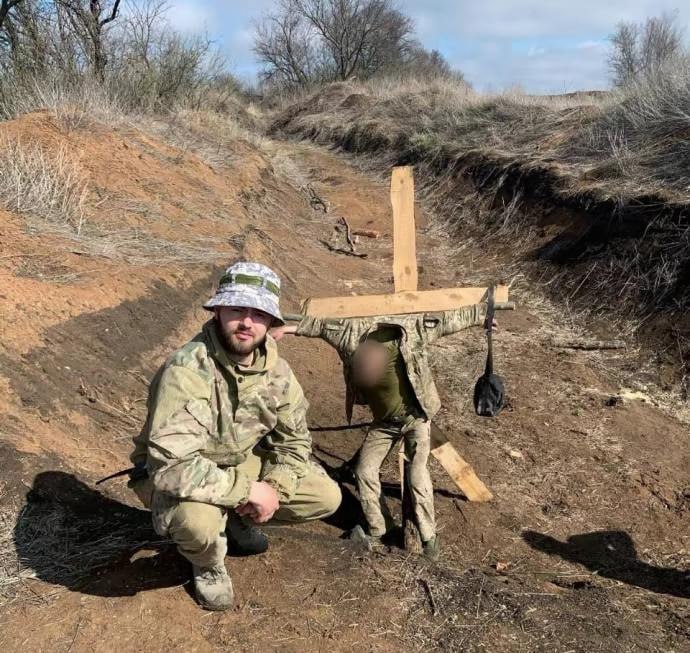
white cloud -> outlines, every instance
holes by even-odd
[[[641,21],[650,16],[677,12],[679,24],[690,25],[690,2],[675,0],[560,0],[460,0],[407,0],[400,3],[402,10],[410,12],[423,27],[420,36],[427,47],[439,47],[451,62],[465,73],[469,81],[478,89],[497,89],[519,85],[532,92],[560,92],[567,90],[606,88],[608,81],[606,63],[609,35],[620,21]]]
[[[604,41],[592,40],[588,40],[576,44],[576,49],[582,49],[586,50],[591,49],[604,49],[608,47],[608,44]]]
[[[541,47],[531,46],[528,51],[526,56],[530,58],[539,56],[544,55],[547,51],[546,49]]]
[[[435,32],[450,32],[467,37],[488,36],[492,38],[549,38],[601,33],[608,34],[618,22],[625,20],[641,20],[645,17],[678,11],[679,20],[687,24],[690,20],[690,2],[677,0],[583,0],[578,1],[568,0],[463,0],[459,2],[451,0],[407,0],[400,3],[402,9],[431,24]],[[425,32],[430,30],[425,24]]]
[[[172,27],[181,32],[188,33],[198,33],[206,30],[215,23],[215,13],[212,6],[208,3],[191,0],[176,0],[171,4],[167,17]]]
[[[641,21],[647,17],[673,12],[677,8],[680,25],[690,26],[690,2],[685,0],[536,0],[398,0],[399,8],[414,19],[418,35],[426,47],[439,49],[479,89],[498,89],[519,84],[531,92],[559,92],[565,90],[605,88],[607,82],[606,57],[608,36],[619,22],[626,20]],[[276,0],[172,0],[171,20],[179,30],[192,31],[208,30],[212,37],[219,39],[235,68],[244,76],[251,76],[258,68],[251,50],[252,33],[251,21],[276,4]]]

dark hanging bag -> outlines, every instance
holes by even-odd
[[[492,337],[492,326],[494,318],[494,286],[490,286],[488,293],[488,303],[486,320],[488,351],[484,374],[477,380],[474,390],[474,405],[477,415],[485,417],[496,417],[504,406],[505,396],[505,388],[503,380],[493,372]]]

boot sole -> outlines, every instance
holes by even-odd
[[[207,602],[199,598],[199,596],[195,595],[196,602],[202,609],[210,611],[217,611],[219,612],[228,610],[234,607],[235,603],[233,594],[232,598],[231,603],[225,606],[214,605]]]

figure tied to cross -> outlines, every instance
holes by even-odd
[[[305,302],[299,325],[281,327],[273,335],[277,340],[288,334],[321,338],[336,349],[343,363],[347,390],[346,416],[350,422],[354,403],[369,405],[374,418],[357,457],[355,468],[355,480],[367,525],[367,533],[354,529],[353,536],[375,547],[394,524],[382,495],[380,469],[390,450],[402,442],[401,487],[409,501],[411,517],[426,555],[435,559],[440,553],[434,513],[433,488],[428,466],[429,453],[434,455],[470,500],[487,501],[493,496],[432,422],[441,405],[428,361],[428,348],[435,340],[474,326],[496,327],[495,321],[488,325],[483,300],[487,295],[487,288],[464,288],[418,291],[415,237],[414,190],[411,167],[394,168],[391,187],[394,224],[394,268],[395,292],[388,295],[311,299]],[[508,288],[499,285],[494,291],[499,302],[508,302]],[[385,315],[380,315],[382,306],[387,310]]]

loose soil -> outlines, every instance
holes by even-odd
[[[25,217],[0,212],[0,453],[4,462],[0,480],[0,647],[7,651],[403,651],[690,651],[690,483],[687,427],[651,395],[644,400],[623,399],[620,389],[631,381],[627,353],[554,350],[550,337],[568,330],[559,311],[520,280],[513,293],[518,310],[500,315],[496,366],[508,385],[510,406],[494,421],[474,416],[469,394],[483,364],[484,336],[478,328],[444,339],[431,352],[444,406],[438,422],[496,496],[491,504],[468,503],[435,462],[431,462],[443,556],[436,565],[404,552],[394,540],[384,552],[363,552],[341,537],[360,517],[353,486],[346,478],[344,507],[327,523],[267,527],[272,547],[262,556],[226,560],[237,594],[236,608],[224,614],[202,612],[191,598],[189,568],[169,544],[152,533],[149,517],[119,479],[97,487],[94,480],[125,467],[131,439],[143,420],[147,381],[169,352],[194,335],[208,315],[200,308],[225,262],[241,256],[269,263],[281,273],[285,287],[284,310],[295,312],[307,296],[389,291],[391,287],[392,238],[386,181],[364,173],[340,155],[300,143],[269,141],[257,146],[239,140],[219,167],[129,127],[66,129],[47,114],[35,114],[1,126],[9,135],[75,151],[98,191],[82,238],[54,229],[28,229]],[[292,338],[280,344],[309,397],[316,455],[332,473],[359,447],[364,428],[344,428],[344,385],[336,353],[320,341]],[[513,263],[507,250],[482,259],[442,232],[420,205],[420,287],[487,282]],[[355,228],[380,230],[381,239],[360,239],[361,260],[326,248],[341,215]],[[391,458],[382,470],[388,501],[399,512],[397,465]],[[307,183],[330,205],[329,214],[310,206]],[[138,234],[136,256],[123,245],[122,232]],[[353,421],[364,424],[369,416],[361,409]]]

